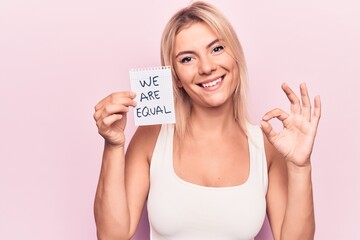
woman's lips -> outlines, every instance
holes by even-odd
[[[212,81],[210,81],[198,84],[200,86],[204,88],[209,88],[214,86],[217,85],[223,81],[224,77],[224,76],[220,77],[219,78]]]

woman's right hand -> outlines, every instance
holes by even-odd
[[[105,143],[113,146],[122,147],[125,145],[125,136],[124,132],[126,125],[127,114],[130,106],[135,107],[137,103],[134,101],[135,93],[128,91],[113,93],[106,97],[98,103],[95,107],[94,119],[95,119],[99,134],[105,139]]]

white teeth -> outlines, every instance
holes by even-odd
[[[200,84],[205,88],[214,86],[223,80],[221,79],[223,78],[218,78],[218,79],[211,82],[205,83]]]

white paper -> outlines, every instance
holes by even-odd
[[[135,125],[139,126],[144,125],[175,123],[175,116],[173,92],[171,69],[168,65],[161,67],[155,67],[130,70],[130,82],[132,91],[136,93],[136,99],[137,105],[134,109],[134,115]]]

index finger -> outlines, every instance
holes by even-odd
[[[116,92],[112,93],[100,101],[95,107],[95,111],[96,111],[104,106],[105,104],[106,103],[110,101],[116,102],[116,99],[121,98],[129,98],[133,100],[135,98],[136,94],[134,92],[130,91],[125,91],[121,92]]]

